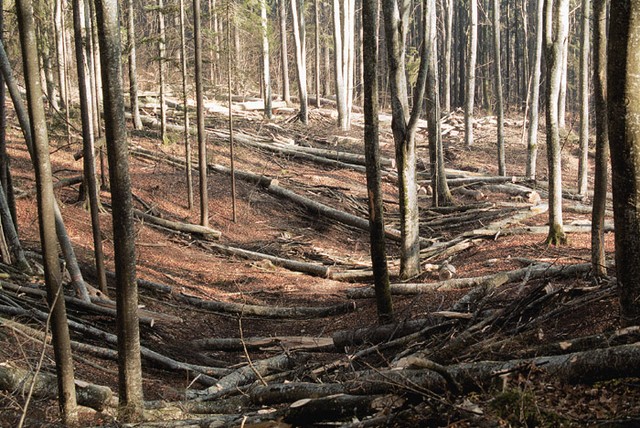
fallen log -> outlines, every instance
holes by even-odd
[[[54,399],[58,396],[58,388],[57,377],[53,374],[42,372],[36,374],[32,371],[10,366],[5,362],[0,364],[0,389],[12,393],[19,392],[24,393],[29,389],[31,384],[34,384],[33,393],[34,397]],[[92,408],[98,411],[102,411],[106,408],[112,406],[113,393],[110,388],[77,380],[76,379],[75,384],[76,393],[78,404]]]
[[[527,274],[530,279],[545,277],[566,277],[583,275],[591,271],[591,264],[587,263],[583,264],[550,266],[549,264],[543,264],[540,266],[532,266],[511,271],[477,277],[467,278],[457,278],[431,283],[401,283],[391,284],[391,293],[394,295],[413,295],[436,291],[447,291],[480,286],[491,287],[497,287],[501,285],[523,279]],[[360,287],[358,288],[352,288],[347,290],[347,297],[351,299],[370,298],[375,297],[375,290],[371,287]]]
[[[427,319],[418,319],[416,320],[408,320],[398,323],[359,328],[354,330],[343,330],[333,333],[332,338],[334,345],[336,349],[343,349],[348,346],[357,346],[364,343],[379,343],[387,341],[419,331],[428,326],[433,325],[433,320]]]
[[[221,236],[221,232],[215,230],[204,226],[186,223],[177,222],[164,219],[145,213],[137,209],[132,210],[134,216],[155,225],[161,226],[167,228],[181,232],[198,235],[206,239],[219,239]]]
[[[280,307],[252,305],[224,302],[216,302],[202,299],[182,293],[180,293],[176,298],[195,307],[208,310],[215,312],[229,313],[241,316],[261,317],[271,319],[300,319],[323,318],[348,313],[353,311],[357,308],[354,302],[352,302],[324,307]]]
[[[281,351],[284,349],[288,351],[299,350],[303,350],[309,352],[318,352],[335,351],[332,339],[327,337],[289,336],[278,336],[274,337],[261,337],[237,338],[211,338],[194,340],[190,343],[197,349],[212,351],[231,351],[256,350],[276,350]]]

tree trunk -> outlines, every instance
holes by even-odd
[[[200,0],[193,0],[195,59],[195,73],[194,77],[196,86],[197,129],[198,141],[198,148],[200,196],[200,225],[207,227],[209,223],[207,169],[207,161],[206,138],[204,122],[203,81],[202,83],[202,46]]]
[[[596,151],[594,181],[594,190],[592,216],[591,249],[592,270],[596,277],[604,277],[606,273],[605,247],[604,236],[604,225],[606,206],[606,199],[608,175],[608,148],[609,144],[607,116],[607,20],[607,6],[608,0],[593,0],[594,14],[593,48],[594,54],[594,88],[596,131]]]
[[[127,7],[128,11],[127,22],[127,38],[129,50],[128,58],[129,62],[128,73],[129,71],[129,87],[130,103],[134,129],[138,130],[142,129],[142,124],[138,104],[138,95],[137,74],[136,61],[137,63],[136,50],[134,9],[133,4],[133,0],[127,0]]]
[[[384,324],[391,322],[393,318],[393,310],[391,297],[389,289],[389,275],[386,255],[383,198],[381,183],[380,164],[378,108],[378,83],[377,68],[378,46],[378,0],[363,0],[362,7],[363,41],[364,82],[365,135],[364,140],[367,171],[366,175],[367,179],[369,218],[370,247],[379,323]]]
[[[59,89],[60,89],[61,107],[66,110],[68,109],[68,95],[66,89],[66,65],[64,53],[65,40],[64,11],[63,0],[55,0],[54,9],[54,28],[58,77]]]
[[[267,22],[267,9],[266,0],[261,0],[260,4],[261,6],[262,43],[263,71],[264,93],[264,114],[267,119],[271,119],[272,113],[271,85],[270,78],[269,44]]]
[[[183,134],[185,150],[185,161],[188,166],[185,170],[186,174],[187,190],[187,199],[189,211],[193,209],[193,182],[191,164],[192,153],[190,140],[188,104],[187,69],[187,60],[185,30],[185,5],[184,0],[180,0],[179,4],[180,10],[180,35],[181,47],[180,54],[181,66],[182,82],[183,102],[184,114],[183,118],[184,122],[184,129]]]
[[[559,130],[559,115],[558,104],[562,75],[564,43],[567,36],[569,0],[546,0],[546,6],[545,44],[547,71],[546,113],[547,145],[547,152],[549,175],[549,232],[546,242],[553,245],[566,243],[566,237],[563,230],[562,199],[561,152]]]
[[[284,102],[288,104],[291,102],[290,97],[289,72],[288,61],[287,29],[286,28],[286,0],[277,0],[278,2],[280,30],[281,58],[282,72],[282,98]]]
[[[158,0],[157,6],[158,14],[159,37],[158,38],[158,61],[159,83],[160,114],[161,128],[161,142],[164,144],[168,143],[167,129],[166,120],[167,122],[166,113],[165,88],[164,79],[165,81],[165,68],[164,61],[166,54],[166,43],[165,20],[164,13],[165,15],[163,0]]]
[[[589,134],[589,66],[590,36],[590,18],[591,0],[582,0],[582,32],[580,62],[580,129],[579,142],[580,152],[578,178],[578,195],[586,195],[588,188],[587,182],[588,162]]]
[[[506,176],[505,148],[504,135],[504,113],[503,100],[502,79],[500,47],[500,39],[501,35],[500,28],[500,0],[493,0],[493,34],[494,38],[493,42],[494,54],[494,81],[496,93],[497,123],[497,140],[498,162],[498,175],[502,176]]]
[[[354,12],[355,0],[343,0],[342,3],[338,0],[333,0],[334,49],[335,58],[334,67],[337,106],[338,114],[338,124],[342,130],[347,131],[350,127],[350,118],[352,105],[353,60],[354,54],[354,37],[353,39],[355,17]]]
[[[306,56],[305,37],[304,0],[291,0],[291,6],[295,49],[296,65],[298,87],[300,108],[298,115],[299,120],[304,124],[308,124],[308,103],[307,94],[306,71]]]
[[[443,89],[443,104],[442,108],[447,112],[451,111],[451,69],[452,51],[453,29],[453,14],[454,8],[451,0],[443,0],[442,11],[443,9],[444,27],[444,46]]]
[[[141,419],[143,411],[143,400],[138,313],[138,292],[136,276],[135,231],[132,210],[131,186],[128,161],[128,149],[124,105],[122,76],[120,30],[118,16],[118,2],[114,0],[96,0],[103,78],[103,90],[105,105],[105,126],[113,209],[113,228],[115,252],[117,317],[116,322],[118,342],[119,392],[119,412],[121,420],[129,422]]]
[[[320,70],[320,26],[320,5],[319,0],[314,0],[314,12],[315,46],[315,56],[314,54],[315,62],[314,66],[315,70],[315,87],[316,97],[315,104],[317,108],[321,108],[321,96],[320,83],[321,79]]]
[[[62,296],[62,280],[58,260],[54,205],[55,197],[53,191],[51,166],[49,159],[49,151],[48,134],[39,76],[40,72],[38,62],[33,7],[30,0],[17,0],[16,7],[23,61],[23,68],[27,92],[33,147],[37,193],[38,217],[47,291],[47,299],[49,304],[58,384],[58,398],[63,424],[74,425],[78,420],[73,368],[73,362],[70,345],[70,339],[66,316],[65,302]]]
[[[562,46],[562,53],[561,74],[560,87],[558,97],[558,125],[559,129],[566,129],[566,114],[567,92],[568,55],[569,51],[568,42],[568,36],[564,39]],[[567,17],[566,25],[567,27],[565,31],[568,35],[569,25],[569,20]]]
[[[637,184],[640,173],[640,97],[640,2],[636,0],[617,0],[611,2],[608,47],[607,91],[609,139],[611,155],[614,209],[617,279],[619,289],[622,324],[627,325],[637,325],[640,321],[640,266],[636,261],[640,259],[640,215],[639,211],[640,189]]]
[[[532,77],[529,113],[529,125],[527,139],[527,160],[525,176],[532,180],[536,178],[537,148],[538,122],[541,64],[543,40],[544,6],[545,0],[537,0],[536,7],[536,35],[534,57],[534,63],[532,73]]]
[[[469,36],[467,46],[466,71],[465,104],[464,118],[465,122],[465,144],[468,149],[473,145],[473,113],[474,107],[476,66],[478,31],[478,19],[477,0],[469,0]]]
[[[453,200],[447,181],[445,169],[440,117],[440,107],[438,81],[438,58],[436,18],[435,4],[434,0],[426,0],[425,7],[427,34],[425,32],[427,53],[429,60],[425,97],[428,120],[428,128],[430,164],[431,169],[432,201],[433,206],[444,206],[452,204]]]
[[[83,144],[83,158],[84,178],[89,197],[89,208],[91,217],[95,262],[99,288],[104,294],[108,295],[100,226],[99,212],[100,208],[96,176],[94,135],[92,114],[93,105],[89,65],[89,51],[87,47],[87,37],[83,0],[73,0],[74,33],[81,116]]]

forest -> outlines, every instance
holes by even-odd
[[[586,426],[631,427],[640,425],[640,277],[640,0],[0,0],[0,427],[108,426],[113,427],[405,427]]]

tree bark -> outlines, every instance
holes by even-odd
[[[498,163],[498,175],[502,176],[506,176],[505,148],[504,135],[504,118],[503,95],[502,83],[501,54],[500,42],[501,36],[500,25],[500,0],[493,0],[493,37],[494,59],[494,80],[496,95],[497,123],[497,141]]]
[[[299,120],[304,124],[308,124],[308,110],[307,87],[306,74],[307,70],[306,63],[305,8],[304,0],[291,0],[291,5],[295,51],[297,76],[299,99],[300,109],[298,115]]]
[[[470,148],[473,143],[473,116],[475,92],[477,46],[478,44],[478,9],[477,0],[469,0],[469,35],[467,43],[466,74],[465,79],[465,107],[464,111],[465,125],[465,147]]]
[[[199,165],[200,223],[203,226],[207,227],[209,223],[208,193],[207,172],[207,161],[206,138],[204,123],[204,110],[203,93],[202,70],[202,53],[200,0],[193,0],[195,59],[195,73],[197,116],[198,156]]]
[[[135,14],[133,4],[133,0],[127,0],[127,37],[129,53],[128,57],[129,88],[130,103],[134,129],[138,130],[142,129],[142,124],[138,104],[138,95],[137,72],[136,61],[137,63],[136,51],[135,28]]]
[[[63,423],[71,425],[76,424],[78,420],[76,395],[74,383],[73,362],[63,294],[61,273],[59,268],[54,209],[55,199],[53,191],[49,153],[48,133],[40,83],[40,72],[38,62],[33,6],[30,0],[17,0],[16,7],[22,52],[23,66],[27,92],[33,149],[37,193],[38,217],[47,291],[47,300],[49,305],[58,385],[58,399]]]
[[[534,57],[534,63],[532,73],[532,80],[530,93],[529,120],[529,124],[527,138],[527,152],[526,177],[533,180],[536,176],[537,152],[537,145],[539,109],[540,79],[544,27],[544,8],[545,0],[537,0],[536,7],[536,33]]]
[[[287,29],[286,28],[286,0],[277,0],[278,4],[280,31],[280,40],[282,75],[282,99],[287,105],[291,102],[290,97],[289,72],[288,61]]]
[[[606,211],[608,179],[608,162],[609,144],[607,114],[607,10],[608,0],[593,0],[594,14],[593,48],[594,52],[594,88],[596,131],[596,150],[592,220],[591,251],[591,257],[593,268],[593,272],[596,277],[604,277],[607,273],[606,269],[604,231],[604,224]]]
[[[272,115],[272,105],[271,88],[270,71],[269,48],[267,12],[267,7],[266,0],[261,0],[260,4],[261,8],[262,43],[263,73],[264,95],[264,114],[267,119],[271,119]]]
[[[385,324],[391,322],[393,318],[393,309],[389,286],[389,277],[385,241],[385,231],[382,186],[381,187],[378,109],[378,81],[377,68],[378,46],[378,0],[364,0],[362,6],[364,79],[365,139],[365,149],[369,220],[370,252],[374,277],[374,284],[378,317],[380,323]],[[337,5],[337,0],[334,0],[334,9]]]
[[[118,344],[119,390],[119,414],[123,421],[133,421],[141,419],[143,411],[143,400],[138,313],[138,292],[136,276],[135,230],[132,209],[131,186],[128,159],[128,146],[124,107],[121,56],[120,29],[118,15],[118,2],[114,0],[97,0],[96,4],[100,46],[105,114],[105,126],[113,209],[113,227],[115,252],[117,317],[116,324]]]
[[[640,172],[640,97],[640,0],[617,0],[610,3],[610,13],[607,81],[608,91],[608,110],[609,142],[611,154],[614,209],[617,279],[619,290],[622,325],[635,325],[640,323],[640,265],[634,261],[640,259],[640,188],[637,183]]]
[[[578,176],[578,188],[577,193],[581,195],[586,195],[588,188],[587,174],[588,172],[589,126],[589,64],[590,38],[590,18],[591,0],[582,0],[581,46],[580,57],[580,75],[579,79],[580,101],[580,123],[579,144],[580,152]]]
[[[186,43],[185,32],[185,5],[184,0],[179,0],[180,16],[180,38],[181,48],[180,52],[182,83],[183,101],[184,115],[183,117],[184,123],[183,135],[185,151],[185,159],[186,165],[191,165],[192,152],[191,148],[190,133],[188,100],[189,96],[188,94],[187,79],[188,79]],[[188,209],[192,210],[194,205],[193,196],[193,184],[192,171],[191,167],[185,167],[187,187],[187,197]]]

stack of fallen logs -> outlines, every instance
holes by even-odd
[[[348,426],[382,426],[398,418],[408,417],[417,403],[426,403],[433,413],[420,415],[423,421],[438,421],[444,410],[448,418],[481,419],[482,414],[460,405],[463,396],[471,392],[501,385],[510,376],[541,368],[558,380],[569,382],[590,382],[621,377],[640,376],[640,349],[636,343],[640,330],[633,328],[549,343],[540,341],[540,331],[567,314],[613,298],[616,288],[606,281],[594,286],[580,279],[590,271],[587,265],[555,266],[543,263],[535,263],[521,269],[472,279],[454,279],[431,284],[394,285],[393,293],[417,293],[427,290],[468,290],[450,308],[398,323],[335,332],[331,337],[306,337],[302,336],[196,339],[188,345],[200,352],[232,352],[245,363],[240,366],[208,367],[177,361],[142,346],[142,356],[146,365],[190,375],[196,379],[182,402],[146,402],[148,422],[141,426],[245,426],[270,421],[284,426],[326,422],[341,422]],[[357,308],[354,302],[322,308],[281,308],[214,302],[176,292],[170,286],[140,280],[141,290],[203,310],[254,318],[302,319],[341,316]],[[36,341],[44,339],[44,334],[25,324],[26,320],[46,320],[41,290],[36,287],[19,286],[4,280],[0,294],[1,328],[23,332]],[[114,360],[117,339],[115,335],[83,321],[82,317],[90,313],[113,314],[107,303],[87,303],[67,296],[67,302],[74,316],[70,322],[75,352]],[[5,364],[0,366],[0,388],[14,392],[35,381],[34,394],[50,397],[55,394],[55,379],[50,375],[33,373]],[[118,402],[108,388],[79,382],[79,403],[105,413],[113,412]],[[161,314],[141,310],[141,322],[152,326],[156,322],[175,321]],[[349,290],[348,296],[355,299],[371,297],[370,288]],[[573,280],[554,287],[562,276]],[[503,298],[507,292],[518,297],[510,300]]]

